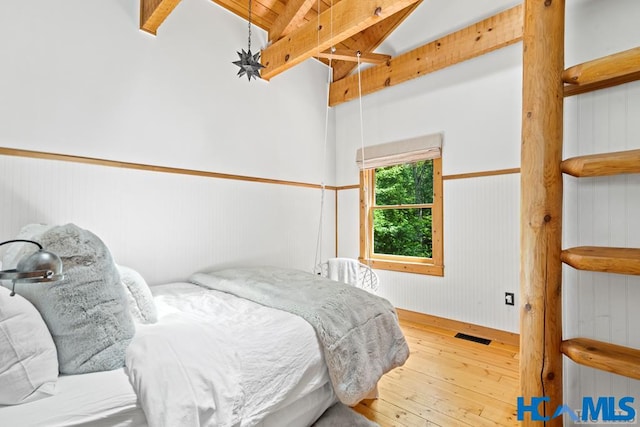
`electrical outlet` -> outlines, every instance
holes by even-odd
[[[515,300],[514,293],[509,292],[505,292],[505,304],[507,305],[511,305],[511,306],[515,305]]]

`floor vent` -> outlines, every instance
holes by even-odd
[[[457,333],[454,337],[458,338],[479,343],[481,344],[488,345],[491,343],[491,340],[474,336],[461,333]]]

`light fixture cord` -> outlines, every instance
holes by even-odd
[[[313,272],[316,274],[321,274],[321,266],[323,234],[324,212],[326,185],[325,186],[327,167],[327,147],[328,141],[329,113],[330,109],[329,105],[330,85],[332,81],[332,59],[330,56],[328,64],[327,86],[326,93],[325,127],[324,132],[323,161],[322,160],[323,169],[321,186],[320,209],[320,213],[315,255]],[[317,50],[320,54],[320,1],[318,0],[317,5],[318,10],[317,21]],[[332,0],[330,11],[330,35],[332,38],[333,32],[333,17],[332,12],[333,0]]]
[[[251,29],[252,9],[252,0],[249,0],[248,9],[248,52],[252,51],[251,50]]]

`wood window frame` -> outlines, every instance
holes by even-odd
[[[443,248],[443,201],[442,158],[433,158],[433,202],[431,207],[432,213],[432,258],[424,258],[379,254],[375,254],[373,250],[373,209],[375,197],[375,169],[364,169],[360,171],[360,261],[369,264],[372,268],[377,269],[396,271],[444,277]]]

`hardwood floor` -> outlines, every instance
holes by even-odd
[[[516,401],[519,391],[519,364],[518,347],[494,342],[488,345],[481,344],[453,337],[455,332],[401,320],[400,324],[409,344],[411,354],[404,366],[395,369],[383,377],[379,383],[379,399],[362,401],[354,409],[384,427],[399,426],[474,426],[517,426]]]

